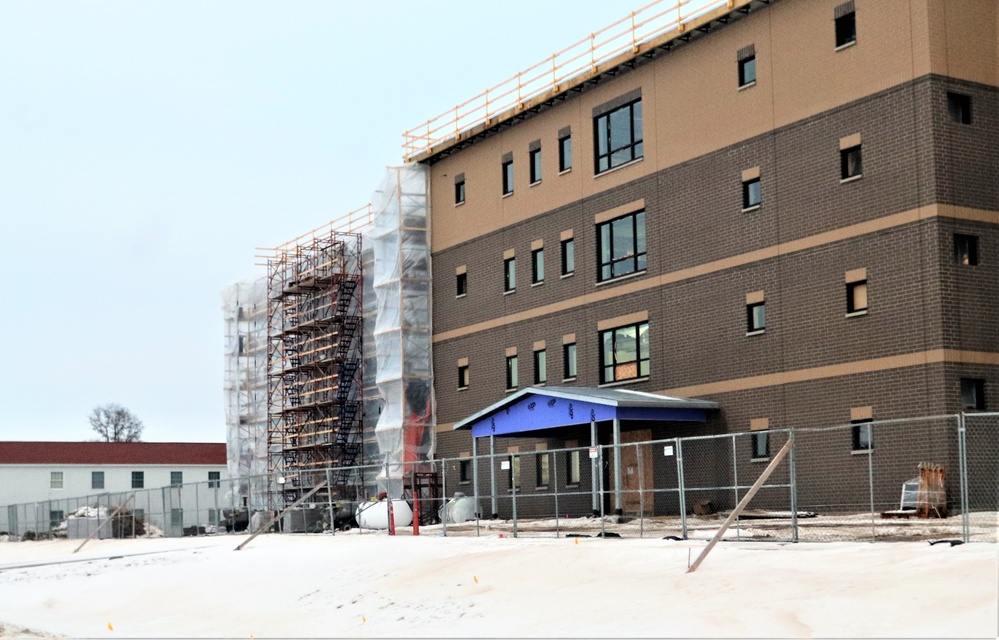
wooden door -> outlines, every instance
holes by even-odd
[[[622,432],[621,442],[622,509],[625,514],[638,515],[642,512],[642,496],[644,492],[644,515],[652,515],[654,477],[652,465],[651,444],[636,445],[632,443],[645,442],[651,440],[651,430],[642,430]],[[611,483],[613,484],[613,473]]]

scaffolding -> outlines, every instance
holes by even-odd
[[[267,358],[267,442],[270,509],[285,507],[326,481],[330,484],[315,500],[329,496],[338,499],[355,499],[359,480],[351,476],[362,449],[362,295],[361,234],[339,230],[332,224],[277,248],[267,258],[266,296]]]

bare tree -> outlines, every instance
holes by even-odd
[[[110,403],[94,408],[89,418],[90,425],[96,433],[100,436],[100,440],[108,442],[140,442],[144,423],[127,409],[118,404]]]

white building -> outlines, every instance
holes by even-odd
[[[222,509],[232,507],[226,462],[226,445],[222,443],[177,443],[37,442],[8,442],[0,442],[0,531],[23,533],[27,530],[43,531],[83,506],[115,507],[128,500],[135,512],[169,533],[179,535],[183,527],[217,523]]]

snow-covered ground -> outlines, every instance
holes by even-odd
[[[81,637],[586,637],[994,637],[999,636],[996,544],[978,543],[955,546],[917,542],[889,543],[782,543],[726,541],[717,545],[696,573],[686,574],[687,563],[707,544],[650,538],[501,538],[494,532],[482,537],[390,536],[355,532],[335,535],[264,535],[239,552],[233,550],[246,536],[91,541],[78,555],[71,554],[80,541],[62,540],[0,543],[0,637],[31,633]]]

